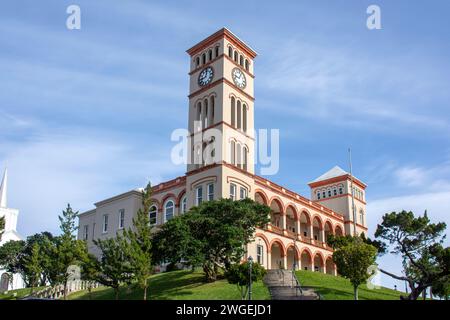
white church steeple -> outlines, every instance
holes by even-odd
[[[7,167],[4,172],[4,173],[1,185],[0,186],[0,208],[7,208],[7,177],[8,179],[7,172]]]

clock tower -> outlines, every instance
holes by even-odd
[[[189,162],[187,166],[187,183],[191,182],[194,191],[196,180],[214,176],[214,198],[225,198],[232,197],[235,191],[237,199],[242,191],[246,197],[251,190],[251,185],[246,183],[246,173],[254,174],[254,146],[255,142],[254,133],[254,59],[257,53],[225,27],[187,50],[190,57],[190,76],[188,129],[190,134],[189,139]],[[191,198],[190,205],[198,204],[196,200],[204,190],[199,190],[197,195]],[[244,187],[230,185],[230,180],[239,180]],[[223,172],[229,170],[234,172]],[[207,196],[206,192],[203,197]]]

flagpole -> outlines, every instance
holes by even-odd
[[[350,174],[351,182],[351,186],[352,204],[353,224],[354,228],[354,236],[358,235],[357,234],[356,227],[356,216],[354,198],[353,180],[352,167],[352,161],[351,152],[351,148],[348,149],[349,155]]]

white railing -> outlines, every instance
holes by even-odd
[[[64,297],[64,284],[58,284],[58,285],[47,287],[34,293],[29,295],[28,297],[31,297],[47,299],[59,299]],[[77,292],[79,291],[86,290],[90,287],[92,289],[99,287],[101,285],[99,283],[91,281],[79,280],[68,281],[66,291],[67,289],[67,296],[71,293]]]

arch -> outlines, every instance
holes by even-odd
[[[265,243],[267,249],[270,253],[270,243],[268,239],[264,234],[260,233],[256,233],[255,235],[255,239],[257,238],[261,238]]]
[[[326,258],[325,265],[325,271],[327,274],[334,275],[335,273],[335,267],[334,262],[331,255],[330,255]]]
[[[270,248],[270,252],[272,251],[272,247],[274,244],[278,244],[280,247],[282,251],[281,254],[282,252],[282,256],[283,258],[286,254],[286,249],[282,241],[278,238],[274,238],[270,243],[269,248]]]
[[[311,251],[307,248],[306,247],[301,251],[300,256],[300,263],[302,270],[307,270],[311,271],[312,270],[313,260],[313,255]]]
[[[285,208],[286,214],[288,214],[289,209],[292,211],[294,218],[295,221],[298,221],[300,217],[299,218],[298,212],[296,206],[292,203],[288,203]]]
[[[232,95],[231,100],[231,126],[234,127],[236,126],[236,105],[235,99]]]
[[[294,246],[294,244],[293,243],[289,243],[286,247],[286,254],[291,247],[294,251],[295,249],[296,255],[296,259],[300,259],[300,253],[301,253],[299,248],[297,247],[299,246]]]
[[[182,197],[186,194],[186,189],[183,189],[178,195],[176,199],[176,206],[180,206]]]
[[[175,203],[173,199],[168,199],[164,204],[163,210],[164,208],[164,213],[163,217],[165,223],[166,222],[174,217],[175,211]]]
[[[320,215],[316,214],[313,217],[312,222],[314,227],[314,222],[317,221],[318,221],[319,226],[319,230],[323,230],[324,225],[323,222],[322,217],[321,219]]]
[[[272,209],[272,204],[274,203],[278,206],[279,210],[279,212],[283,215],[285,211],[284,208],[283,201],[278,196],[274,196],[270,199],[269,204],[269,205]]]
[[[299,216],[300,220],[303,216],[304,217],[306,218],[306,222],[308,225],[312,223],[311,214],[307,209],[303,208],[302,208]]]
[[[341,225],[338,224],[335,226],[334,233],[336,236],[343,236],[344,234],[343,229]]]
[[[158,209],[161,208],[161,202],[158,200],[154,198],[151,198],[151,201],[152,205],[156,205]]]
[[[268,205],[268,197],[262,189],[256,189],[255,192],[255,201],[259,202],[257,200],[257,196],[258,194],[263,201],[262,205],[263,204]]]
[[[314,255],[314,271],[322,272],[324,271],[325,263],[326,259],[325,261],[323,254],[319,251],[316,251]],[[316,259],[317,259],[317,263],[316,260]]]
[[[177,196],[173,193],[169,193],[167,194],[162,198],[161,203],[165,204],[166,201],[170,198],[172,198],[176,200],[177,198]],[[177,201],[174,201],[174,205],[176,202]]]

